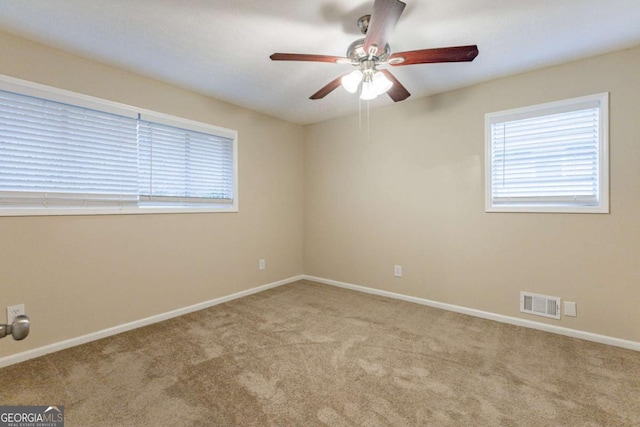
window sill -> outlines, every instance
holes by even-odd
[[[124,208],[120,209],[116,208],[39,208],[17,209],[0,209],[0,217],[31,216],[64,216],[87,215],[128,215],[151,214],[178,214],[201,213],[232,213],[240,211],[237,206],[228,206],[212,207],[208,206],[206,207],[154,207]]]
[[[509,206],[488,206],[484,209],[486,213],[566,213],[601,214],[608,214],[609,210],[608,206],[564,206],[560,205],[554,206],[511,205]]]

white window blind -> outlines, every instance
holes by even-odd
[[[137,166],[136,119],[6,91],[0,91],[0,204],[5,207],[15,206],[26,207],[83,207],[136,204],[137,200]]]
[[[141,201],[161,204],[169,201],[186,204],[231,203],[234,197],[233,168],[233,139],[143,120],[139,120],[139,130],[140,151],[139,164],[139,185]]]
[[[237,181],[237,132],[232,130],[121,104],[0,75],[0,216],[102,214],[121,213],[236,212],[238,208]]]
[[[487,121],[488,132],[487,141],[487,210],[503,211],[600,212],[608,210],[606,180],[607,170],[606,122],[606,97],[599,95],[592,97],[587,97],[488,115]]]

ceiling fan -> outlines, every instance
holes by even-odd
[[[365,37],[357,40],[348,47],[345,57],[309,54],[275,53],[270,56],[271,61],[305,61],[349,64],[355,66],[356,70],[339,76],[312,95],[310,99],[322,99],[341,85],[350,93],[360,92],[360,98],[366,100],[373,99],[386,92],[394,102],[402,101],[411,95],[388,69],[377,69],[381,65],[401,66],[417,64],[473,61],[478,54],[477,45],[425,49],[392,53],[388,41],[389,36],[407,5],[400,0],[375,0],[372,14],[363,16],[358,21],[358,26]]]

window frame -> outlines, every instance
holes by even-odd
[[[595,94],[529,106],[495,112],[485,114],[485,212],[490,213],[496,212],[553,213],[609,213],[609,95],[609,91]],[[524,118],[542,117],[560,112],[579,111],[581,105],[591,102],[598,102],[599,106],[598,127],[599,132],[598,143],[598,205],[584,205],[565,203],[553,204],[549,202],[537,205],[533,203],[518,203],[516,199],[512,203],[495,205],[493,201],[492,160],[492,125],[497,122],[515,121]]]
[[[0,74],[0,89],[20,94],[49,100],[123,116],[137,118],[142,117],[147,120],[152,119],[158,123],[232,139],[233,199],[232,204],[207,204],[203,206],[190,205],[186,206],[157,206],[140,204],[136,206],[110,207],[57,207],[53,208],[39,207],[12,207],[6,208],[0,205],[0,217],[9,216],[47,216],[90,215],[135,214],[194,213],[223,213],[239,211],[238,182],[238,131],[188,119],[124,104],[32,82]]]

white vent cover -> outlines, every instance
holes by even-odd
[[[531,293],[522,291],[520,294],[520,311],[525,313],[557,319],[560,319],[560,297],[555,297]]]

